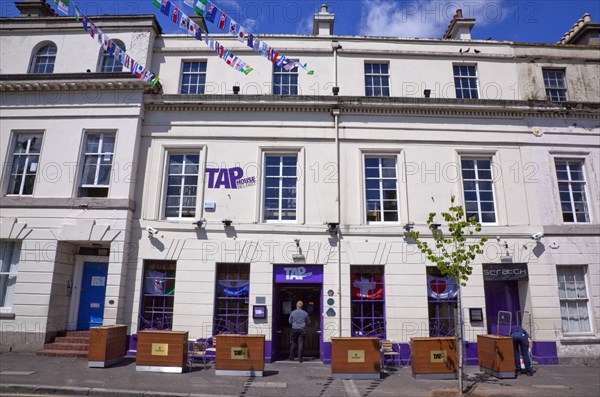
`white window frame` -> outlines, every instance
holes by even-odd
[[[116,132],[106,131],[86,131],[84,138],[82,150],[79,190],[78,197],[96,197],[92,196],[83,195],[81,189],[98,188],[108,189],[106,197],[108,197],[108,192],[112,178],[111,177],[114,170],[114,160],[117,144],[117,136]],[[96,167],[93,184],[88,184],[84,183],[84,178],[86,162],[85,161],[87,156],[97,156]],[[102,159],[108,155],[111,155],[109,177],[108,184],[99,184],[98,181]],[[89,137],[94,135],[100,135],[101,137],[98,147],[98,152],[86,152],[86,149]],[[104,141],[104,137],[107,135],[114,135],[114,141],[113,152],[107,152],[103,151]]]
[[[568,224],[590,224],[592,221],[592,217],[591,208],[589,204],[589,196],[587,176],[585,168],[586,163],[585,159],[576,157],[572,158],[566,157],[554,157],[554,168],[556,181],[556,185],[558,192],[559,207],[562,222]],[[573,183],[582,184],[586,208],[586,211],[588,220],[581,222],[577,220],[574,204],[573,192],[572,187]],[[569,187],[569,203],[571,206],[571,213],[574,217],[573,222],[564,221],[564,213],[562,206],[563,201],[561,200],[560,193],[559,183],[567,183]],[[571,180],[571,176],[569,163],[574,162],[581,163],[581,168],[583,177],[583,181],[575,181]],[[566,162],[567,166],[567,172],[568,180],[559,180],[556,166],[557,162]]]
[[[4,257],[0,258],[1,262],[0,269],[0,294],[2,306],[0,306],[0,313],[11,313],[12,309],[17,276],[20,259],[21,245],[21,241],[12,241],[8,240],[6,241],[0,241],[0,245],[4,246],[2,252]],[[13,285],[9,291],[8,282],[12,278],[16,279]],[[6,286],[3,287],[1,279],[2,276],[6,276]],[[4,271],[5,263],[8,259],[8,271]],[[12,244],[12,249],[8,252],[8,246]]]
[[[200,193],[203,179],[201,173],[206,170],[202,162],[203,160],[200,151],[195,149],[186,150],[182,148],[180,149],[167,149],[165,155],[164,180],[164,184],[162,206],[162,210],[163,218],[168,220],[197,219],[202,218],[199,214],[199,201],[201,197]],[[194,215],[190,217],[186,217],[182,216],[182,212],[183,190],[179,194],[179,216],[175,217],[167,216],[167,210],[168,192],[169,184],[168,180],[171,175],[169,171],[170,163],[170,158],[174,155],[194,155],[198,156],[198,171],[196,175],[197,179],[196,188],[196,203],[194,209]],[[185,174],[185,163],[182,166],[182,174],[178,174],[173,176],[184,178],[182,180],[187,176],[195,176],[192,174]],[[185,187],[180,185],[181,188]]]
[[[37,179],[37,172],[40,166],[40,162],[42,147],[44,140],[44,133],[42,132],[32,131],[34,132],[16,132],[13,137],[11,157],[11,168],[7,169],[8,175],[8,183],[6,193],[7,196],[32,196],[34,192],[36,183],[35,179]],[[29,135],[37,137],[39,136],[41,140],[40,147],[40,151],[37,153],[30,153],[31,143],[31,138],[28,142],[26,150],[24,153],[15,153],[15,147],[18,141],[18,135]],[[17,156],[26,156],[25,163],[24,172],[22,175],[21,183],[19,189],[19,193],[8,193],[14,176],[19,174],[13,174],[13,167],[17,164],[15,160]],[[36,177],[34,180],[34,185],[31,194],[23,194],[26,176],[32,174],[27,172],[27,171],[32,163],[30,159],[34,156],[37,156],[37,167],[35,172],[33,173]]]
[[[35,53],[33,53],[29,69],[29,74],[50,74],[54,73],[54,69],[56,65],[56,58],[58,53],[58,49],[56,44],[52,42],[44,42],[36,47]],[[52,58],[52,62],[45,62],[44,65],[45,65],[44,70],[47,70],[48,65],[52,64],[52,71],[49,72],[45,71],[41,73],[36,71],[38,64],[38,58],[42,57],[49,59]],[[54,47],[55,52],[52,57],[51,55],[46,53],[42,54],[41,51],[46,48]]]
[[[300,194],[301,196],[300,185],[301,182],[300,177],[301,174],[300,165],[301,160],[299,151],[279,151],[275,152],[267,151],[263,152],[262,165],[262,175],[261,188],[262,192],[261,197],[261,218],[263,223],[298,223],[300,216]],[[282,197],[283,181],[284,177],[282,175],[278,176],[279,180],[278,195],[277,199],[279,203],[279,219],[267,219],[266,208],[266,181],[267,177],[266,168],[266,163],[267,157],[296,157],[296,183],[295,187],[296,195],[295,194],[296,205],[295,209],[296,213],[295,219],[281,219],[283,195]],[[281,159],[279,165],[281,171],[282,164]]]
[[[480,89],[478,69],[476,64],[453,64],[453,77],[455,89],[455,95],[457,99],[480,99],[481,97],[480,93]],[[456,85],[456,81],[457,77],[458,79],[465,78],[471,79],[475,81],[476,87],[477,98],[473,98],[471,95],[472,88],[467,89],[462,87],[462,82],[460,88]],[[471,76],[469,75],[463,76],[460,71],[460,67],[473,68],[475,72],[475,76]],[[469,98],[465,98],[464,95],[461,97],[458,96],[459,89],[464,94],[464,90],[469,92]],[[455,71],[456,66],[459,68],[459,74],[457,75]]]
[[[399,223],[401,218],[400,198],[399,179],[399,163],[398,155],[394,153],[364,153],[362,161],[363,184],[363,199],[365,204],[363,216],[367,224],[392,224]],[[395,175],[396,205],[397,219],[388,221],[385,220],[385,212],[383,198],[383,180],[391,180],[392,178],[382,176],[382,168],[381,159],[385,158],[394,159],[395,163]],[[368,212],[367,183],[367,179],[377,179],[379,183],[380,200],[381,207],[379,211],[382,216],[382,220],[376,221],[368,220]],[[373,158],[378,159],[378,164],[379,176],[376,178],[368,178],[366,174],[366,161]]]
[[[97,70],[102,73],[118,73],[123,71],[123,64],[118,61],[115,52],[113,52],[113,55],[109,55],[108,51],[101,47],[100,48],[100,55]],[[119,40],[112,40],[118,48],[125,52],[126,48],[123,42]],[[104,64],[108,62],[109,59],[111,61],[110,70],[106,71],[105,69],[109,66]],[[118,66],[118,70],[114,70],[116,66]]]
[[[557,283],[557,293],[559,301],[561,328],[563,335],[568,336],[590,335],[594,334],[593,309],[591,304],[589,283],[588,278],[588,274],[589,266],[585,265],[556,265]],[[580,302],[585,300],[585,307],[587,311],[588,324],[589,331],[565,331],[563,326],[562,311],[562,302]],[[560,279],[559,269],[563,269],[572,268],[582,269],[586,298],[560,298]]]
[[[477,161],[478,160],[488,160],[490,163],[490,177],[489,181],[492,187],[492,193],[494,209],[494,214],[495,222],[483,222],[480,196],[479,191],[479,182],[484,182],[489,180],[487,179],[480,179],[478,169],[475,162],[474,169],[476,173],[475,179],[467,179],[467,181],[474,182],[476,186],[477,203],[477,207],[478,222],[483,225],[495,225],[499,224],[498,215],[498,207],[495,181],[493,157],[484,155],[469,155],[463,154],[459,156],[461,189],[463,197],[464,208],[465,214],[465,218],[468,219],[467,209],[466,207],[467,201],[465,191],[462,161],[467,160]]]
[[[544,83],[545,93],[548,101],[557,102],[562,102],[569,101],[568,90],[566,76],[566,69],[562,68],[542,68],[542,79]],[[564,86],[562,87],[549,87],[546,83],[546,72],[562,72],[562,79]],[[553,96],[549,95],[548,91],[555,91],[559,94],[559,91],[564,94],[564,99],[553,99]],[[559,80],[553,79],[557,82]]]
[[[372,97],[391,97],[392,93],[391,92],[391,88],[390,63],[388,62],[376,61],[372,61],[366,60],[363,65],[364,76],[364,80],[365,96]],[[367,92],[367,78],[368,76],[375,77],[387,77],[388,83],[387,87],[382,84],[378,86],[373,85],[369,86],[373,88],[378,87],[381,91],[381,95],[368,95]],[[376,65],[376,64],[381,65],[387,65],[388,70],[387,74],[379,73],[380,74],[372,73],[368,73],[364,70],[367,64]],[[389,93],[388,95],[383,95],[384,89],[386,87]]]
[[[204,95],[206,91],[206,80],[208,69],[208,61],[205,59],[181,59],[181,71],[180,73],[181,77],[179,87],[179,95]],[[202,92],[190,93],[189,92],[185,93],[183,92],[184,80],[184,75],[204,75],[204,82]],[[184,72],[184,65],[187,63],[196,63],[205,64],[205,72]],[[198,87],[201,85],[197,83],[193,86]],[[189,84],[186,86],[190,87],[193,85]]]
[[[296,66],[288,71],[286,71],[283,67],[278,67],[275,65],[273,65],[273,77],[272,94],[280,96],[295,96],[299,95],[299,78],[298,67]],[[275,81],[275,76],[291,76],[296,76],[296,80],[297,80],[295,85],[289,82],[286,84],[282,83],[276,84]],[[296,93],[290,93],[290,89],[295,86],[296,90]],[[275,94],[275,87],[279,87],[280,92]],[[283,89],[284,87],[288,89],[288,93],[283,94]]]

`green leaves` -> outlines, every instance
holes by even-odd
[[[444,235],[435,222],[436,213],[430,213],[427,220],[427,224],[433,235],[435,250],[429,246],[428,242],[421,239],[419,231],[408,231],[408,236],[415,241],[418,248],[426,257],[429,261],[435,264],[442,274],[453,278],[464,287],[473,270],[471,264],[478,254],[482,254],[484,245],[487,241],[487,237],[475,238],[475,233],[482,232],[481,224],[477,222],[474,216],[468,219],[464,218],[465,214],[462,206],[454,204],[456,200],[454,195],[450,197],[451,205],[446,213],[442,211],[441,215],[446,223],[448,230],[448,235]]]

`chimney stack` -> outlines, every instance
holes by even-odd
[[[335,14],[329,13],[328,8],[326,4],[322,4],[321,8],[319,13],[314,14],[313,21],[313,35],[320,36],[329,36],[333,35],[334,23],[335,18]]]
[[[578,20],[568,32],[564,34],[560,41],[556,44],[567,44],[590,45],[600,45],[600,24],[592,22],[589,13],[585,13],[583,17]]]
[[[476,19],[468,19],[463,17],[462,9],[457,9],[456,13],[449,25],[442,39],[467,40],[471,40],[471,31],[475,23]]]
[[[54,10],[43,0],[24,0],[19,2],[15,2],[15,6],[19,9],[20,13],[19,17],[48,17],[57,16]]]

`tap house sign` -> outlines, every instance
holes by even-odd
[[[518,281],[528,281],[528,268],[526,263],[503,263],[499,264],[483,264],[483,273],[484,281],[507,281],[511,280]]]
[[[256,185],[256,176],[249,177],[245,177],[243,169],[240,167],[236,167],[232,168],[207,168],[206,172],[208,175],[208,189],[218,189],[222,188],[229,189],[241,189],[254,186]]]

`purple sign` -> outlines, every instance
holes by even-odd
[[[278,266],[275,266],[275,283],[323,283],[323,267],[316,265],[305,265],[301,266],[293,265],[282,265]]]
[[[208,189],[218,189],[222,188],[229,189],[240,189],[256,185],[256,177],[248,177],[244,178],[244,174],[243,169],[239,167],[233,168],[207,168],[205,173],[208,173]]]

